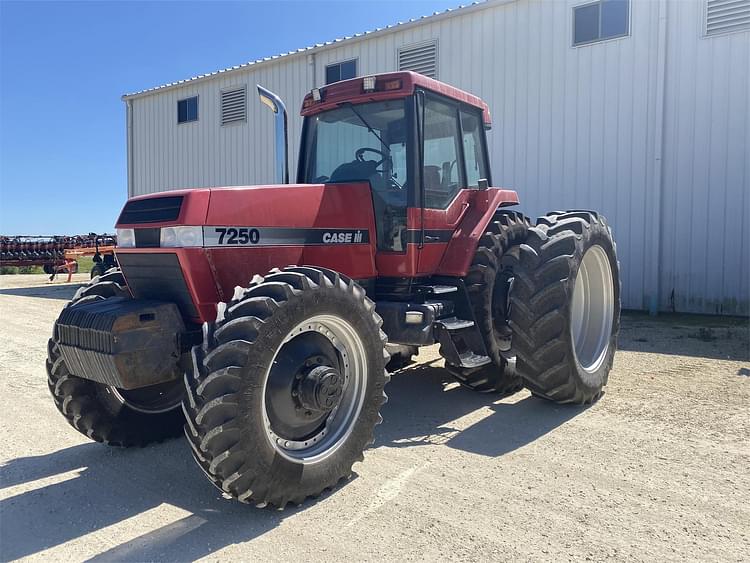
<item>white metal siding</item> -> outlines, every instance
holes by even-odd
[[[668,17],[667,105],[665,131],[663,238],[661,248],[661,304],[663,309],[689,310],[709,313],[750,314],[750,31],[699,38],[703,14],[702,6],[697,2],[670,6]]]
[[[748,156],[750,152],[750,32],[705,37],[705,3],[668,0],[662,12],[666,17],[666,54],[663,67],[658,62],[660,1],[633,0],[629,36],[572,48],[572,7],[583,2],[520,1],[495,3],[446,18],[429,18],[402,29],[298,55],[133,99],[133,194],[183,187],[273,182],[273,118],[254,96],[257,82],[279,93],[288,103],[294,175],[301,121],[297,114],[304,93],[325,83],[325,65],[357,57],[359,75],[397,70],[399,47],[438,40],[438,78],[483,97],[491,108],[494,123],[489,138],[494,184],[518,190],[524,211],[533,216],[559,208],[595,208],[605,214],[614,228],[622,270],[624,306],[643,310],[657,304],[664,310],[750,314],[750,233],[745,218],[750,215]],[[248,84],[248,123],[221,128],[218,112],[221,89]],[[176,100],[197,93],[200,97],[199,122],[176,125]]]

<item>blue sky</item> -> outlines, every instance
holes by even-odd
[[[234,2],[41,2],[0,0],[0,234],[70,234],[113,231],[113,223],[126,197],[125,111],[120,95],[165,83],[438,11],[461,4],[461,0],[260,2],[256,1]]]

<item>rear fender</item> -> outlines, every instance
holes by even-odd
[[[519,204],[518,196],[515,191],[497,188],[489,188],[485,190],[476,190],[470,206],[465,213],[447,247],[435,275],[455,276],[460,277],[465,276],[472,261],[480,240],[498,208],[511,206]]]

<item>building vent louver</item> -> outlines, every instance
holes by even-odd
[[[226,125],[232,123],[246,121],[246,86],[225,90],[221,92],[221,125]]]
[[[437,44],[435,40],[430,42],[408,45],[400,48],[398,52],[398,67],[400,71],[413,71],[431,78],[437,78]]]
[[[750,0],[707,0],[706,7],[706,22],[705,35],[713,35],[736,31],[750,30]]]

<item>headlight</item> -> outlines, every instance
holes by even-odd
[[[135,247],[135,240],[134,229],[130,228],[131,229],[116,229],[117,239],[117,247],[124,248],[131,248]]]
[[[181,226],[179,227],[162,227],[160,235],[160,247],[198,247],[203,246],[203,236],[202,227],[198,226]]]

